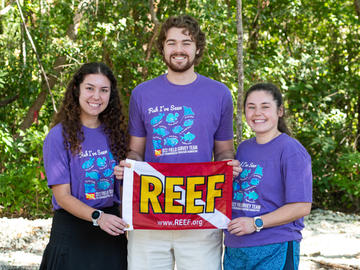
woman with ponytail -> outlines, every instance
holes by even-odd
[[[305,148],[295,139],[291,137],[285,121],[285,110],[281,93],[275,85],[268,83],[260,83],[252,86],[245,95],[244,108],[247,123],[255,133],[255,137],[242,142],[237,149],[236,159],[240,161],[242,172],[233,182],[232,220],[225,232],[225,241],[224,270],[243,269],[257,269],[288,270],[298,269],[300,253],[299,248],[302,237],[301,231],[304,227],[303,217],[310,213],[312,200],[312,180],[311,159]]]

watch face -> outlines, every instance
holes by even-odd
[[[258,227],[262,227],[263,226],[263,222],[262,219],[256,219],[255,221],[255,225]]]
[[[92,214],[92,218],[94,219],[98,219],[100,215],[100,212],[98,211],[94,211]]]

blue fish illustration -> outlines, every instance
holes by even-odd
[[[169,130],[168,132],[165,128],[154,128],[153,131],[154,134],[157,134],[163,137],[169,134]]]
[[[82,164],[82,168],[86,170],[87,169],[91,168],[93,165],[95,158],[90,158],[90,159],[86,161]]]
[[[110,160],[114,160],[114,158],[111,152],[109,150],[109,156]]]
[[[111,174],[112,176],[113,170],[108,168],[109,169],[106,169],[103,173],[104,177],[109,177]]]
[[[243,193],[239,192],[238,192],[234,194],[234,199],[239,201],[242,202],[243,198]]]
[[[172,129],[173,133],[177,134],[181,132],[183,129],[182,127],[178,125],[179,126],[176,126]]]
[[[169,137],[165,139],[165,144],[166,146],[170,146],[172,147],[178,144],[178,139],[176,138],[169,138]]]
[[[105,190],[109,188],[110,184],[108,181],[99,181],[97,184],[98,188],[102,190]]]
[[[154,149],[162,149],[161,140],[153,140],[152,143],[153,141],[153,145]]]
[[[160,114],[152,118],[150,122],[152,126],[153,125],[154,125],[160,122],[164,116],[165,115],[164,113],[160,113]]]
[[[86,172],[85,176],[90,178],[96,180],[100,179],[100,176],[98,172],[94,171],[90,172]]]
[[[246,169],[243,171],[242,172],[240,175],[241,178],[243,179],[247,177],[251,171],[250,169]]]
[[[111,169],[115,169],[114,168],[116,165],[115,161],[113,164],[112,162]]]
[[[186,142],[190,142],[195,139],[196,136],[193,134],[189,132],[188,132],[184,134],[185,135],[181,137],[181,140]]]
[[[241,184],[242,189],[245,189],[249,187],[250,186],[248,182],[246,182],[246,181]]]
[[[186,127],[191,126],[193,125],[194,121],[193,119],[187,119],[184,123],[183,125]]]
[[[263,168],[262,167],[258,165],[256,168],[255,173],[256,174],[262,176],[263,176]]]
[[[166,118],[166,122],[170,123],[174,123],[177,119],[179,115],[179,113],[174,113],[176,114],[170,113],[169,113]]]
[[[194,113],[190,107],[183,106],[184,110],[184,114],[185,116],[188,115],[194,115]]]
[[[245,197],[249,199],[250,200],[254,200],[254,201],[258,199],[259,195],[254,191],[251,191],[247,193],[245,191]]]
[[[233,184],[233,188],[234,192],[235,192],[239,190],[240,190],[240,186],[239,183],[234,181]]]
[[[260,181],[258,181],[260,180],[256,178],[252,178],[250,182],[250,184],[254,186],[258,185]]]
[[[95,184],[89,184],[85,183],[84,185],[85,189],[85,193],[92,193],[96,192],[95,188]]]
[[[96,163],[97,161],[97,165],[98,167],[102,167],[106,166],[106,157],[101,157],[103,158],[98,157],[100,158],[97,158]]]

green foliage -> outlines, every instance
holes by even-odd
[[[259,81],[272,81],[281,88],[285,96],[287,115],[295,137],[303,144],[312,156],[314,181],[314,206],[337,209],[359,210],[359,182],[360,88],[360,22],[352,0],[339,1],[335,0],[275,0],[271,1],[243,1],[244,55],[245,88]],[[103,61],[112,68],[117,78],[119,90],[126,109],[133,88],[140,83],[164,73],[166,68],[154,45],[149,49],[154,33],[154,25],[151,19],[148,1],[137,0],[131,1],[85,1],[73,0],[35,1],[23,0],[22,7],[26,24],[33,39],[45,70],[50,78],[56,78],[56,84],[52,89],[57,107],[59,108],[66,85],[75,69],[82,63],[92,61]],[[0,186],[2,214],[21,214],[37,216],[49,213],[51,196],[46,184],[46,179],[42,179],[43,172],[41,147],[54,113],[51,100],[48,96],[39,112],[33,115],[35,123],[23,133],[18,132],[20,124],[45,87],[36,57],[22,25],[15,2],[3,1],[11,5],[9,11],[0,16],[0,100],[14,100],[0,107]],[[236,0],[205,1],[183,0],[175,1],[159,0],[155,2],[157,18],[160,22],[172,15],[187,13],[197,18],[207,36],[207,49],[196,71],[204,75],[223,82],[230,88],[236,107],[237,87],[237,49]],[[75,39],[68,36],[68,29],[74,21],[75,13],[80,19]],[[66,63],[58,74],[53,65],[61,57],[66,57]],[[254,136],[248,126],[243,124],[243,139]]]
[[[42,131],[36,130],[36,126],[32,126],[26,133],[20,132],[22,137],[14,140],[8,132],[7,127],[1,123],[0,138],[0,145],[3,150],[1,156],[1,169],[2,173],[0,176],[0,216],[22,216],[32,218],[43,217],[51,213],[51,195],[44,176],[44,170],[42,160],[42,144],[48,129],[45,125]]]

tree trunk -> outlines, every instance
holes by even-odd
[[[19,128],[24,131],[32,125],[34,118],[34,114],[40,110],[45,101],[48,94],[48,87],[45,78],[41,85],[41,91],[34,102],[29,109],[27,113],[24,118],[23,122],[20,124]],[[71,40],[75,41],[77,36],[77,32],[83,13],[84,9],[81,7],[83,3],[80,3],[76,12],[73,18],[73,23],[69,25],[67,31],[67,35]],[[51,72],[52,76],[49,76],[49,88],[53,88],[57,80],[56,79],[57,77],[63,69],[63,66],[66,62],[66,56],[59,55],[55,61],[54,66]],[[88,1],[83,1],[86,2]]]
[[[242,140],[242,107],[244,87],[244,81],[243,58],[243,33],[242,10],[242,0],[237,0],[237,30],[238,40],[237,45],[238,75],[238,88],[236,118],[236,142],[238,146]]]
[[[357,124],[357,132],[355,142],[355,147],[358,152],[360,152],[360,94],[357,103],[357,111],[358,115]],[[354,0],[355,10],[358,16],[359,21],[360,19],[360,0]]]
[[[360,0],[354,0],[355,10],[357,14],[359,19],[360,19]]]
[[[149,0],[149,6],[151,18],[152,23],[153,21],[154,26],[153,30],[153,34],[147,46],[145,54],[146,54],[145,60],[146,62],[150,59],[153,46],[156,40],[160,26],[160,24],[157,18],[156,13],[156,6],[154,6],[154,2],[153,0]],[[147,78],[148,74],[148,68],[145,66],[142,71],[143,76],[144,80]]]

